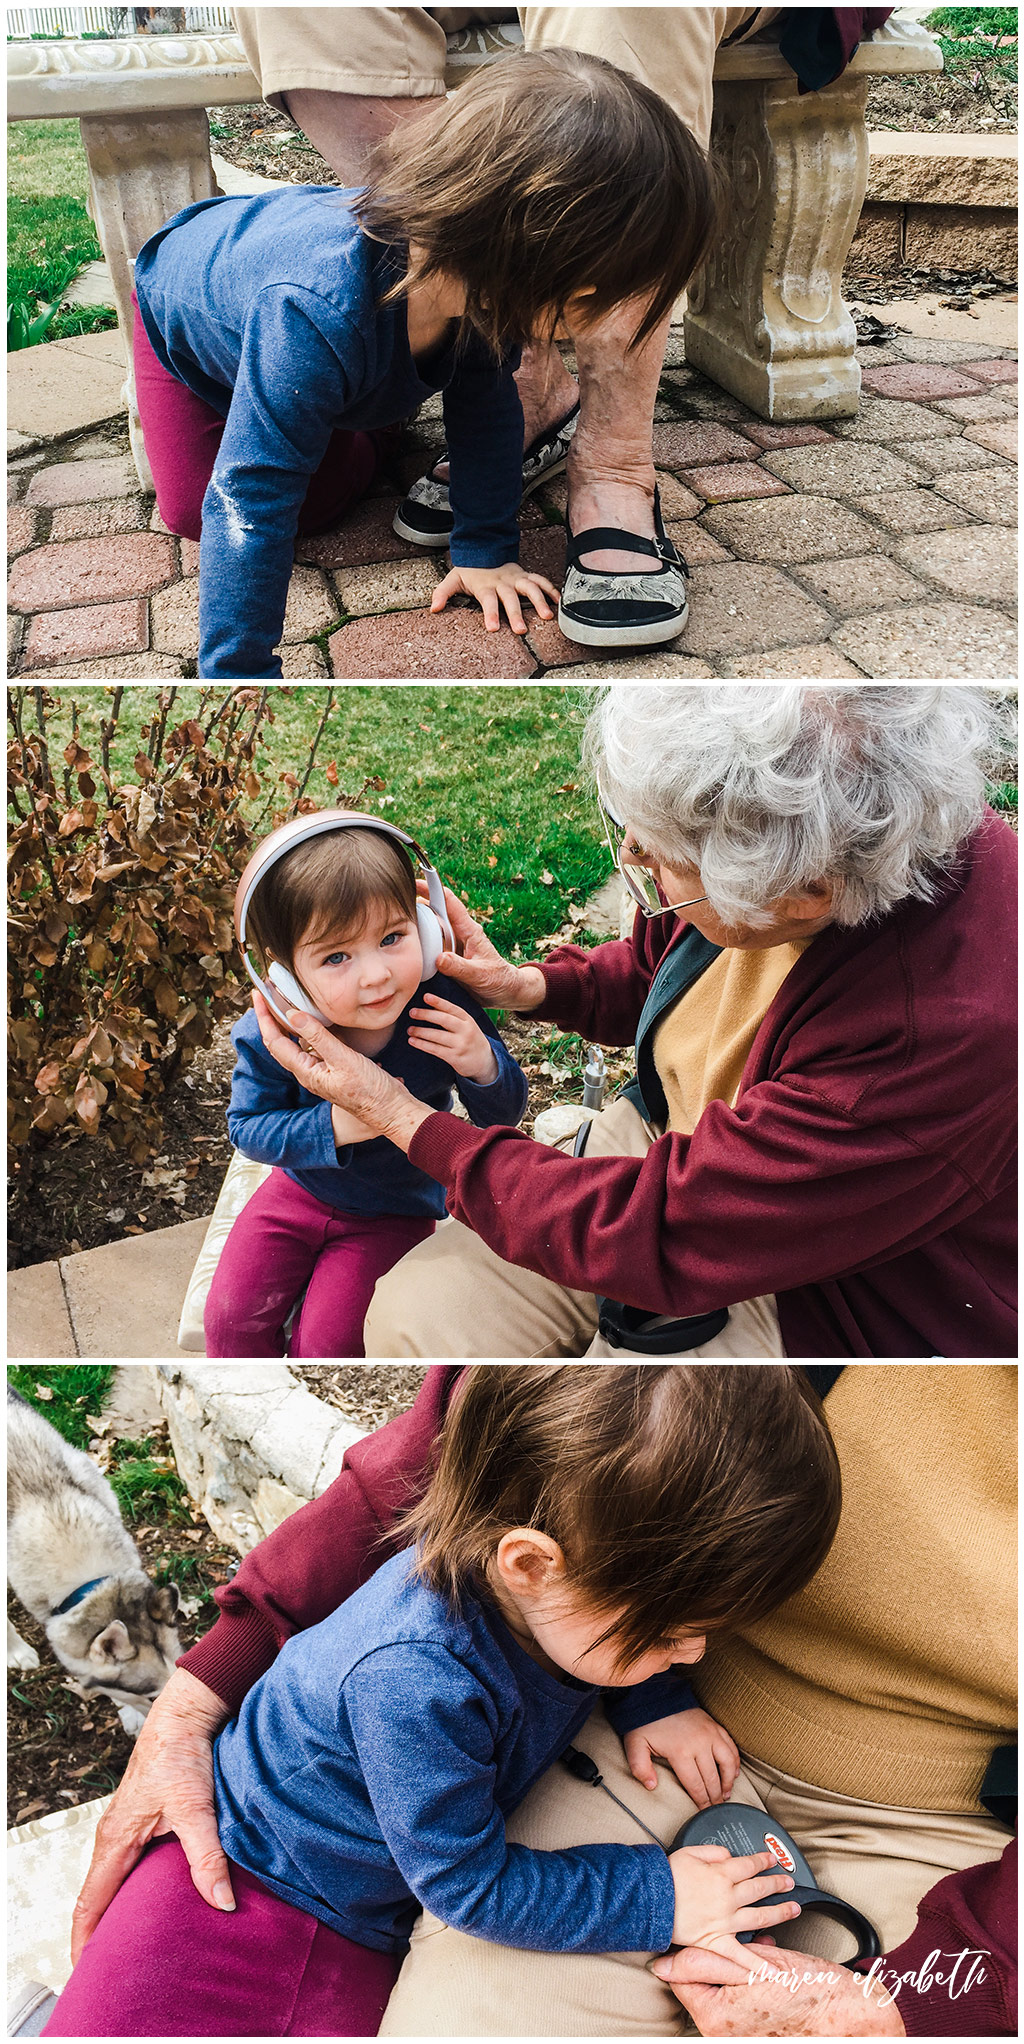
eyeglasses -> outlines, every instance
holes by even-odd
[[[637,903],[646,920],[676,912],[707,900],[705,895],[674,904],[663,904],[653,876],[644,862],[646,855],[642,847],[631,842],[627,848],[625,841],[625,826],[610,808],[599,790],[598,805],[606,838],[613,861],[622,877],[633,900]]]

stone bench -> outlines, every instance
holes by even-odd
[[[841,301],[841,275],[865,193],[869,157],[864,109],[871,77],[942,70],[939,46],[913,19],[897,15],[859,48],[843,77],[820,93],[800,95],[796,79],[772,42],[761,39],[719,50],[715,65],[713,145],[730,178],[733,198],[718,244],[691,288],[685,318],[687,361],[770,421],[818,420],[855,414],[861,389],[853,320]],[[260,92],[236,35],[211,35],[8,45],[8,120],[79,117],[89,169],[91,210],[110,270],[127,362],[126,396],[135,461],[144,484],[151,486],[131,390],[131,264],[141,244],[174,212],[217,191],[209,147],[208,106],[257,102]],[[462,30],[449,39],[447,82],[453,88],[475,69],[516,47],[521,32],[511,25]]]

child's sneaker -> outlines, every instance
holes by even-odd
[[[394,516],[393,529],[397,535],[412,543],[428,548],[446,549],[453,527],[447,482],[438,478],[437,471],[448,459],[447,449],[442,449],[431,469],[414,484]],[[579,406],[578,401],[565,418],[535,438],[524,451],[522,491],[524,499],[543,483],[565,468],[570,444],[578,422]]]

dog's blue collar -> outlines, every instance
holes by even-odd
[[[63,1615],[78,1604],[94,1589],[110,1579],[109,1576],[90,1580],[74,1589],[65,1600],[52,1611],[51,1616]]]

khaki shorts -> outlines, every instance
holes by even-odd
[[[545,1277],[503,1260],[466,1226],[449,1219],[378,1282],[366,1320],[364,1338],[367,1357],[550,1358],[587,1356],[631,1360],[636,1352],[610,1347],[599,1333],[595,1294],[560,1286]],[[731,1305],[727,1327],[713,1340],[682,1352],[690,1359],[784,1357],[774,1297],[768,1296]],[[657,1135],[627,1099],[619,1099],[592,1121],[582,1170],[594,1156],[644,1156]]]
[[[747,39],[776,18],[779,8],[721,7],[599,7],[544,7],[455,9],[408,7],[238,7],[232,11],[249,61],[266,99],[277,105],[290,90],[311,89],[386,97],[441,97],[444,92],[446,34],[472,23],[510,19],[519,13],[527,48],[566,47],[601,56],[650,85],[672,106],[705,147],[710,133],[712,74],[715,53],[720,42]]]
[[[647,1970],[648,1953],[584,1955],[516,1951],[453,1931],[425,1912],[419,1921],[382,2025],[381,2036],[664,2037],[695,2033],[673,1994]],[[745,1756],[732,1800],[769,1811],[805,1851],[822,1886],[849,1901],[875,1923],[884,1949],[892,1949],[911,1933],[921,1897],[945,1874],[998,1858],[1011,1833],[989,1817],[888,1808],[825,1792]],[[555,1764],[533,1789],[505,1826],[509,1840],[544,1852],[603,1842],[644,1843],[644,1834],[601,1790],[582,1783]],[[595,1759],[608,1785],[668,1846],[696,1808],[669,1769],[661,1765],[657,1790],[643,1789],[628,1772],[622,1746],[598,1707],[575,1742]],[[853,1949],[849,1934],[824,1916],[808,1913],[774,1932],[779,1944],[841,1962]]]

